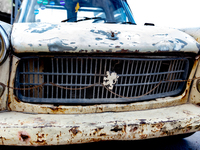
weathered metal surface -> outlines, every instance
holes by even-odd
[[[6,112],[0,113],[0,144],[5,145],[36,145],[34,146],[43,145],[59,145],[80,143],[95,142],[103,140],[132,140],[145,139],[166,136],[192,132],[200,130],[200,109],[198,106],[190,104],[185,104],[183,105],[157,109],[145,111],[137,111],[129,112],[111,113],[112,112],[105,113],[70,115],[28,114],[13,112]]]
[[[1,72],[0,78],[0,82],[6,85],[8,85],[9,75],[10,58],[11,57],[8,57],[6,61],[5,60],[4,64],[0,66],[0,74]],[[8,90],[6,87],[5,89],[2,96],[0,98],[0,110],[5,110],[7,106],[7,102]]]
[[[90,113],[111,112],[131,111],[136,110],[142,110],[159,108],[173,106],[183,104],[187,102],[188,100],[189,93],[190,87],[192,81],[188,81],[186,87],[186,88],[182,95],[180,95],[176,97],[169,97],[157,99],[149,101],[140,102],[124,104],[111,104],[91,105],[86,106],[74,105],[66,106],[68,105],[62,105],[56,106],[48,104],[43,105],[39,104],[34,104],[21,102],[14,94],[14,93],[13,89],[10,89],[9,94],[8,106],[9,110],[16,111],[26,112],[35,113],[42,113],[63,114],[71,114]],[[10,86],[14,88],[14,82],[16,70],[16,68],[18,64],[18,58],[14,57],[13,58],[13,63],[11,75],[11,79]],[[193,67],[189,77],[189,79],[193,79],[197,66],[197,64],[198,60],[196,60]]]
[[[192,87],[191,85],[191,90],[189,100],[190,103],[196,104],[200,106],[200,93],[197,89],[197,83],[199,79],[195,79],[193,82]],[[197,71],[196,69],[195,76],[193,77],[198,78],[200,77],[200,65],[198,61]],[[198,59],[200,59],[199,57],[198,55]]]
[[[175,29],[166,28],[158,27],[142,26],[111,24],[88,24],[89,23],[62,23],[58,24],[42,23],[15,23],[13,27],[12,35],[11,39],[12,41],[12,45],[16,53],[29,52],[68,52],[72,53],[79,52],[85,53],[104,52],[114,53],[119,52],[119,53],[124,52],[166,52],[177,51],[198,53],[199,49],[198,44],[192,37],[187,34],[182,32]]]
[[[200,28],[198,27],[194,28],[187,28],[179,29],[182,31],[192,36],[192,38],[193,36],[195,40],[200,43]],[[200,50],[200,46],[199,44],[199,48]]]

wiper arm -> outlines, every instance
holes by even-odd
[[[66,22],[74,18],[75,18],[77,17],[72,17],[65,20],[60,21],[62,22]]]
[[[120,24],[129,24],[136,25],[136,23],[130,22],[123,22]]]

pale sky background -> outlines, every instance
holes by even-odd
[[[200,0],[127,0],[130,6],[134,16],[135,20],[138,25],[142,25],[145,23],[153,23],[157,26],[162,26],[178,28],[193,27],[200,27]]]

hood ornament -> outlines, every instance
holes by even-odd
[[[108,70],[106,73],[107,77],[104,77],[103,81],[103,85],[105,86],[109,86],[108,87],[111,91],[113,89],[113,85],[115,85],[118,80],[119,76],[118,77],[117,73],[113,72],[111,74]]]
[[[112,40],[118,40],[118,39],[117,35],[120,33],[116,33],[112,31],[110,32],[112,33],[110,33],[108,38]]]

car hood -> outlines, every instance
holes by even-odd
[[[140,53],[148,52],[152,53],[153,52],[178,52],[176,51],[198,53],[200,47],[198,42],[196,42],[194,38],[187,34],[175,29],[151,26],[144,26],[117,24],[89,24],[85,22],[84,23],[78,22],[80,23],[62,23],[58,24],[44,23],[14,23],[11,38],[12,45],[16,53],[33,52],[55,52],[86,53],[97,53],[106,52],[111,53],[124,52],[142,52]]]

